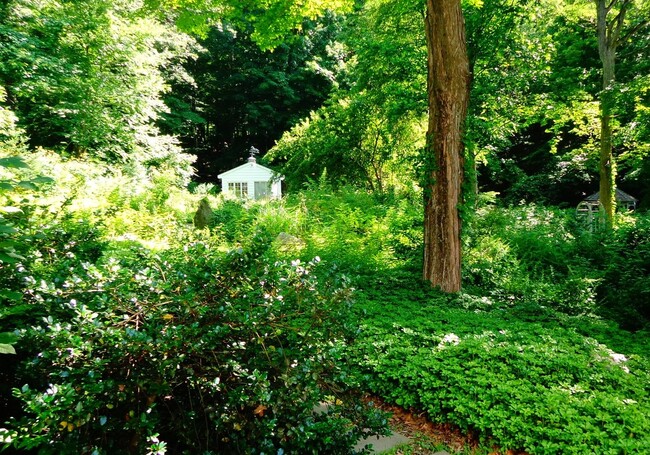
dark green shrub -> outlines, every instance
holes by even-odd
[[[46,224],[34,224],[22,230],[23,257],[20,262],[2,267],[8,273],[0,275],[0,285],[7,278],[6,288],[13,298],[6,299],[1,314],[5,315],[4,321],[0,316],[0,331],[12,328],[28,326],[39,321],[42,317],[63,314],[60,310],[63,304],[82,295],[92,289],[96,281],[92,274],[93,265],[102,255],[107,243],[102,237],[102,230],[100,226],[94,225],[83,219],[63,215],[62,220],[51,220]]]
[[[601,310],[603,314],[617,321],[624,327],[631,330],[637,330],[642,328],[650,322],[650,218],[646,215],[638,215],[632,224],[621,226],[608,238],[604,238],[600,246],[601,254],[608,261],[604,265],[604,274],[602,282],[599,288],[599,295],[601,299]]]
[[[59,316],[50,316],[31,328],[22,330],[21,344],[37,354],[24,365],[23,376],[27,383],[14,392],[25,403],[26,417],[13,421],[2,437],[16,448],[38,448],[41,453],[147,453],[165,448],[174,453],[346,453],[366,433],[382,432],[386,423],[384,417],[361,403],[343,359],[343,347],[356,333],[358,325],[351,315],[351,290],[342,276],[320,281],[313,272],[319,262],[273,263],[263,259],[268,239],[254,237],[244,247],[227,254],[219,253],[214,245],[203,242],[158,254],[144,253],[135,261],[106,258],[94,265],[79,264],[88,274],[79,278],[90,283],[77,286],[77,293],[62,304]],[[329,410],[320,413],[314,409],[321,402],[331,402]]]

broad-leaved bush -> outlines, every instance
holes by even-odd
[[[58,309],[20,332],[20,344],[35,354],[21,368],[25,384],[13,392],[25,405],[25,416],[13,420],[2,433],[3,440],[18,448],[38,448],[41,453],[146,453],[154,439],[175,453],[347,453],[363,435],[384,431],[385,417],[360,401],[343,356],[343,347],[355,335],[358,326],[350,310],[352,290],[342,276],[320,281],[313,272],[320,260],[271,263],[260,258],[266,244],[263,235],[241,248],[223,254],[211,243],[197,242],[156,254],[144,249],[132,258],[103,257],[94,263],[82,261],[70,265],[68,277],[33,286],[31,300]]]

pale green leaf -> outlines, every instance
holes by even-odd
[[[22,181],[17,183],[17,186],[22,188],[25,189],[34,191],[38,190],[38,187],[31,181]]]
[[[8,344],[0,344],[0,354],[16,354],[16,352],[13,346]]]

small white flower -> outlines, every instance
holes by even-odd
[[[460,338],[456,335],[452,333],[448,334],[446,334],[443,338],[442,342],[444,343],[448,343],[459,344],[460,340]]]
[[[460,338],[458,336],[453,333],[450,333],[445,335],[441,341],[438,346],[438,349],[442,349],[448,345],[452,344],[457,346],[460,342]]]
[[[626,356],[625,355],[612,352],[610,353],[610,357],[614,363],[618,363],[625,362],[628,360]]]

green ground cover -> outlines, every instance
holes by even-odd
[[[531,308],[492,309],[488,307],[467,309],[462,297],[449,298],[419,287],[417,282],[408,279],[401,288],[376,287],[359,292],[359,303],[365,314],[363,327],[351,354],[363,372],[368,389],[398,405],[424,411],[434,422],[455,424],[467,432],[476,432],[486,448],[493,444],[505,449],[524,450],[536,454],[573,453],[642,453],[650,442],[648,434],[649,422],[648,380],[650,371],[648,334],[622,332],[610,323],[592,318],[567,316],[531,318]]]

